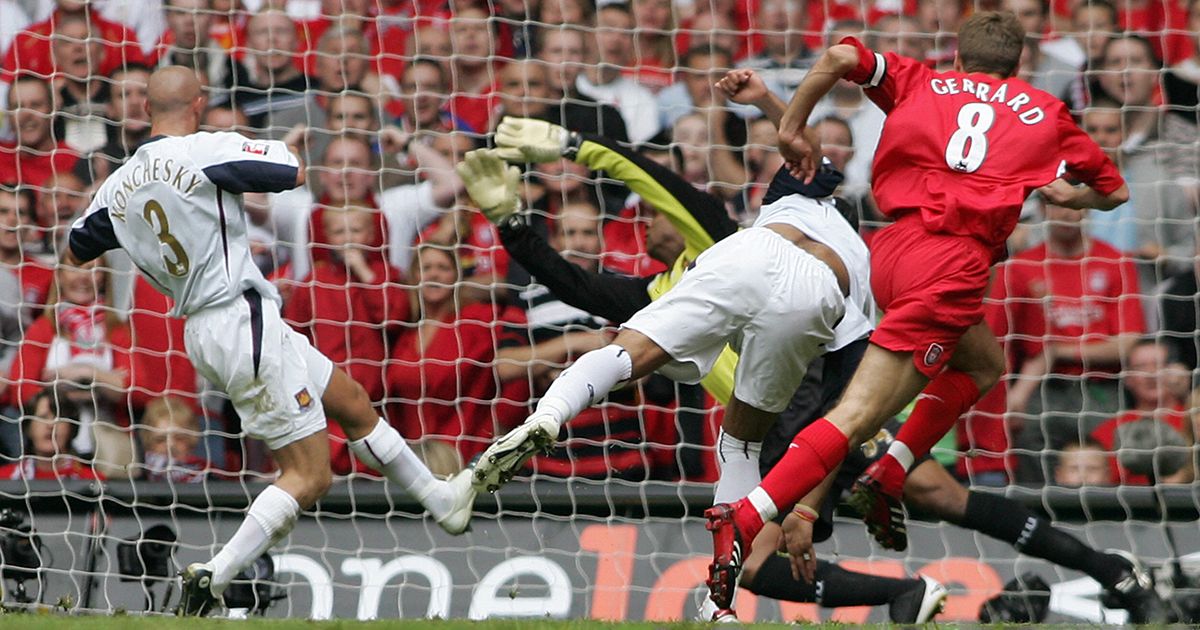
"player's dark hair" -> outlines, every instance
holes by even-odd
[[[695,58],[701,56],[724,56],[728,64],[732,63],[734,59],[733,52],[723,46],[703,44],[691,47],[684,54],[680,61],[680,65],[685,68],[690,67]]]
[[[1078,13],[1083,10],[1093,8],[1099,8],[1108,12],[1113,24],[1117,25],[1119,21],[1119,15],[1117,6],[1109,0],[1088,0],[1088,2],[1081,2],[1076,5],[1071,14],[1072,20],[1077,19]]]
[[[1013,13],[986,11],[976,13],[966,20],[960,28],[958,34],[958,55],[964,71],[970,73],[976,72],[999,75],[1006,78],[1016,74],[1025,40],[1025,31]]]

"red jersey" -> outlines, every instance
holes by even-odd
[[[104,476],[74,457],[56,459],[52,468],[42,468],[37,466],[37,460],[31,457],[27,457],[19,461],[0,467],[0,480],[104,480]]]
[[[61,13],[57,9],[49,18],[35,24],[18,34],[6,52],[0,67],[0,80],[11,83],[19,73],[28,72],[46,79],[55,73],[51,40],[55,33],[55,25]],[[96,75],[107,76],[126,64],[146,64],[147,60],[133,32],[118,23],[106,20],[93,10],[87,14],[90,25],[90,40],[100,44],[100,58],[97,63]]]
[[[1131,260],[1123,260],[1120,252],[1103,241],[1093,239],[1082,256],[1068,258],[1049,256],[1044,243],[1018,255],[999,268],[991,290],[991,299],[1003,305],[1005,318],[989,318],[998,337],[1010,335],[1009,345],[1017,367],[1024,361],[1040,354],[1045,342],[1066,342],[1082,344],[1105,341],[1122,334],[1139,334],[1146,331],[1137,272]],[[1083,373],[1083,365],[1060,362],[1053,370],[1057,373],[1077,375]]]
[[[999,79],[980,73],[936,72],[919,62],[893,53],[879,54],[868,49],[856,39],[848,36],[840,42],[858,49],[859,63],[845,78],[864,86],[866,95],[887,114],[873,164],[873,192],[881,212],[891,218],[917,211],[928,232],[973,237],[998,252],[1017,223],[1022,205],[1031,192],[1067,172],[1102,194],[1114,193],[1124,183],[1115,165],[1074,122],[1065,103],[1017,78]]]
[[[50,152],[18,151],[16,142],[0,142],[0,183],[16,183],[37,189],[43,187],[52,175],[59,173],[71,173],[79,158],[78,153],[64,142],[60,141]]]
[[[1117,446],[1117,429],[1121,425],[1152,417],[1171,426],[1182,433],[1187,420],[1182,410],[1178,408],[1171,409],[1161,409],[1151,415],[1136,411],[1129,411],[1108,420],[1098,426],[1091,434],[1091,438],[1100,444],[1108,451],[1115,451]],[[1123,468],[1120,464],[1117,457],[1114,455],[1109,457],[1112,483],[1128,485],[1149,485],[1150,479],[1144,475],[1135,474]]]

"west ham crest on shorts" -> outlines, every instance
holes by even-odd
[[[939,344],[933,342],[928,348],[923,360],[926,366],[931,366],[936,365],[944,352],[944,348]]]
[[[299,405],[301,411],[306,411],[313,405],[313,399],[306,387],[297,392],[294,397]]]

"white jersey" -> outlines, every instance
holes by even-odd
[[[775,223],[790,225],[801,231],[811,239],[827,246],[839,256],[848,272],[850,283],[850,293],[846,300],[846,314],[835,328],[835,339],[826,348],[830,351],[838,350],[865,336],[874,329],[875,315],[875,303],[870,285],[870,262],[868,248],[861,238],[830,200],[818,200],[794,194],[785,196],[770,204],[762,207],[754,224],[755,228]]]
[[[228,304],[250,289],[280,304],[279,294],[254,264],[246,235],[247,223],[240,194],[247,192],[278,192],[296,186],[299,161],[281,141],[252,140],[230,132],[155,137],[145,143],[101,186],[86,213],[73,224],[69,244],[76,257],[86,261],[117,247],[123,248],[152,284],[174,300],[173,316],[185,316],[211,306]]]

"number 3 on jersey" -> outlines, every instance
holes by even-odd
[[[995,113],[991,105],[982,103],[968,103],[959,110],[957,117],[958,128],[950,138],[945,151],[946,162],[951,169],[964,173],[972,173],[980,168],[987,156],[988,146],[986,135],[994,123]]]
[[[176,277],[182,277],[188,274],[190,267],[190,261],[184,249],[175,236],[171,234],[167,215],[160,203],[155,200],[150,200],[145,204],[143,214],[144,218],[151,227],[157,229],[157,236],[161,244],[166,246],[175,259],[171,259],[165,252],[162,257],[165,267],[169,274]]]

